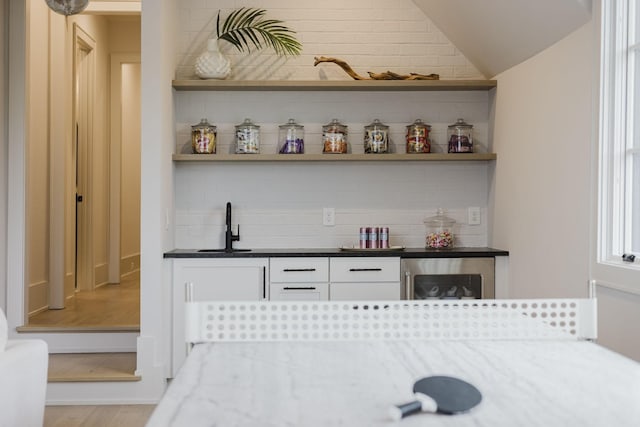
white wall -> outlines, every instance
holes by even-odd
[[[134,264],[134,268],[124,265],[120,272],[129,271],[139,267],[140,241],[140,151],[141,146],[140,133],[140,73],[141,69],[140,64],[122,64],[122,128],[121,181],[121,239],[120,243],[121,259]]]
[[[498,83],[494,145],[498,155],[492,192],[494,217],[491,245],[510,250],[509,269],[510,298],[587,296],[587,281],[591,278],[589,262],[596,231],[591,227],[595,201],[591,183],[597,171],[592,166],[597,156],[593,122],[598,116],[594,93],[599,84],[597,79],[598,23],[591,22],[533,58],[497,76]],[[640,360],[640,346],[638,342],[636,326],[640,320],[640,297],[636,294],[599,286],[597,290],[599,317],[599,343],[636,360]]]
[[[108,21],[109,25],[109,50],[111,54],[112,67],[111,83],[112,87],[111,114],[118,117],[112,117],[111,124],[111,172],[112,197],[110,233],[112,237],[111,258],[115,262],[111,267],[111,280],[119,282],[121,277],[139,272],[140,262],[140,156],[141,139],[140,120],[140,51],[141,25],[140,16],[111,16]]]
[[[170,281],[170,271],[163,259],[163,253],[173,248],[174,237],[173,224],[173,165],[171,159],[175,144],[174,134],[175,128],[174,122],[173,93],[169,83],[174,76],[175,67],[177,0],[163,0],[154,2],[145,2],[142,15],[142,107],[142,138],[141,159],[141,308],[141,327],[138,350],[138,370],[151,381],[164,380],[153,376],[152,369],[164,369],[164,374],[169,376],[169,356],[172,317],[167,310],[170,305],[171,294]],[[162,393],[162,385],[157,392]]]
[[[26,207],[27,217],[26,234],[27,248],[26,259],[28,264],[27,271],[29,294],[29,312],[48,306],[49,262],[49,187],[48,183],[49,169],[49,129],[48,125],[49,109],[48,91],[49,54],[48,50],[49,30],[48,20],[49,9],[45,3],[31,0],[28,5],[29,9],[27,28],[27,54],[29,55],[27,95],[27,139],[26,148],[27,152],[26,167],[29,172],[26,191]]]
[[[267,17],[282,20],[297,32],[297,36],[303,47],[303,55],[287,60],[277,58],[269,50],[251,54],[241,53],[226,42],[222,43],[223,52],[227,53],[232,61],[232,75],[228,78],[242,80],[350,80],[348,76],[334,64],[320,64],[317,68],[313,66],[315,56],[338,57],[348,62],[358,74],[365,75],[367,71],[382,72],[389,70],[401,73],[417,72],[425,74],[436,73],[443,79],[468,78],[484,78],[481,74],[449,41],[411,0],[354,0],[347,2],[340,0],[328,0],[321,2],[307,0],[253,1],[241,2],[243,7],[259,7],[267,9]],[[197,57],[206,47],[206,39],[215,32],[216,14],[220,8],[222,18],[226,17],[232,9],[240,6],[236,0],[181,0],[179,4],[177,52],[178,66],[176,72],[178,78],[194,77],[193,65]]]
[[[6,92],[7,76],[7,67],[8,59],[7,52],[8,44],[7,15],[6,10],[8,2],[5,0],[0,0],[0,56],[2,59],[2,66],[0,66],[0,108],[0,308],[5,312],[6,306],[6,287],[7,283],[6,264],[7,236],[6,232],[7,222],[7,143],[8,141],[6,123],[7,108],[8,97]]]
[[[593,119],[592,90],[594,86],[593,25],[589,23],[545,51],[525,62],[497,76],[498,84],[495,118],[494,148],[499,155],[495,168],[495,179],[492,190],[494,202],[493,238],[490,244],[510,250],[510,296],[518,298],[531,297],[567,297],[586,296],[589,273],[589,239],[591,163],[591,123]]]

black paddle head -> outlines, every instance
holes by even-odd
[[[433,399],[437,405],[437,412],[450,415],[467,412],[481,402],[482,398],[481,392],[473,385],[465,381],[453,377],[443,376],[432,376],[423,378],[415,382],[413,389],[413,393],[421,393]]]

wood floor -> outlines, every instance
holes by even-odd
[[[156,405],[106,405],[94,406],[84,405],[82,406],[47,406],[45,410],[43,427],[144,427]]]
[[[140,283],[138,275],[132,275],[123,279],[120,284],[108,284],[100,287],[93,291],[78,291],[73,298],[69,299],[64,309],[56,310],[49,310],[36,314],[30,318],[27,328],[51,327],[56,328],[74,327],[87,328],[106,328],[111,327],[116,328],[139,329],[140,321]]]

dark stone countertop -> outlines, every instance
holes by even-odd
[[[276,257],[390,257],[413,258],[445,258],[509,256],[509,251],[485,247],[456,247],[448,249],[412,248],[379,250],[373,249],[354,249],[326,248],[293,248],[269,249],[261,248],[248,251],[226,252],[200,252],[196,249],[177,249],[164,253],[164,258],[253,258]]]

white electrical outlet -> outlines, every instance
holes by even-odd
[[[480,225],[481,223],[481,211],[479,207],[469,207],[468,210],[468,224],[471,225]]]
[[[333,208],[323,208],[323,225],[326,226],[334,226],[335,224],[335,209]]]

